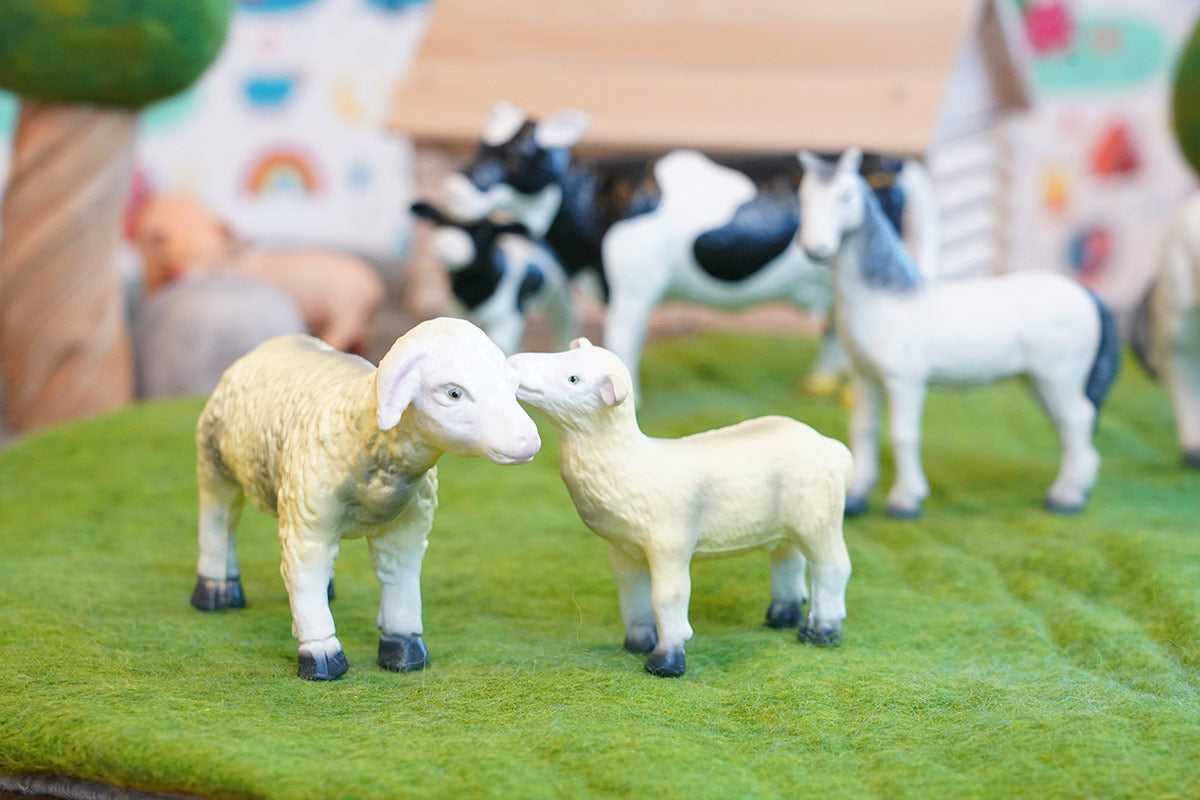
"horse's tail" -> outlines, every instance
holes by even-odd
[[[1085,393],[1098,412],[1119,371],[1121,352],[1121,341],[1116,320],[1110,308],[1098,295],[1088,290],[1096,306],[1100,322],[1100,339],[1095,358],[1085,385]]]
[[[1130,322],[1129,337],[1131,348],[1137,360],[1150,378],[1159,379],[1159,372],[1154,355],[1152,327],[1154,323],[1152,318],[1153,308],[1153,297],[1155,286],[1153,282],[1140,302],[1135,306]]]

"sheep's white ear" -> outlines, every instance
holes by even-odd
[[[856,173],[860,170],[863,158],[863,151],[858,147],[852,147],[843,152],[839,159],[837,167],[839,171],[846,172]]]
[[[816,154],[807,150],[800,150],[797,154],[797,158],[805,171],[817,171],[824,161]]]
[[[534,130],[535,143],[544,148],[570,147],[578,143],[584,137],[591,125],[591,117],[587,112],[577,109],[567,108],[558,111],[538,123]]]
[[[591,347],[593,346],[589,339],[585,337],[579,337],[570,342],[569,348],[573,350],[583,347]]]
[[[600,382],[600,397],[607,407],[614,407],[623,402],[627,396],[627,389],[622,385],[618,385],[612,375],[605,375]]]
[[[481,138],[483,143],[490,146],[498,146],[510,141],[527,119],[525,112],[513,104],[503,100],[496,103],[493,108],[489,119],[485,125]]]
[[[382,360],[376,373],[377,413],[377,424],[380,430],[387,431],[395,427],[399,422],[404,412],[416,397],[420,387],[420,362],[425,354],[413,348],[393,347]]]

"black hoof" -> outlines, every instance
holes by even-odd
[[[1084,503],[1063,503],[1047,497],[1044,504],[1046,509],[1054,513],[1065,515],[1072,515],[1080,513],[1083,509]]]
[[[1200,469],[1200,450],[1196,451],[1187,451],[1183,453],[1182,462],[1187,468]]]
[[[624,649],[631,653],[640,654],[651,653],[657,645],[657,631],[653,628],[645,628],[640,630],[632,632],[628,632],[624,641]]]
[[[336,594],[334,580],[331,578],[328,584],[327,589],[327,600],[331,601],[336,598]]]
[[[842,640],[842,632],[840,628],[835,628],[824,630],[806,627],[801,627],[798,633],[798,640],[805,643],[820,647],[835,647],[841,644]]]
[[[420,634],[415,634],[408,636],[383,634],[380,638],[378,649],[378,662],[381,667],[391,671],[404,672],[422,670],[430,665],[430,660],[426,647]]]
[[[867,496],[855,497],[848,496],[845,501],[844,514],[847,517],[853,517],[862,515],[868,511],[869,504]]]
[[[915,507],[908,508],[889,505],[886,510],[887,515],[893,519],[902,520],[910,520],[920,518],[923,511],[923,505],[919,504]]]
[[[331,656],[323,651],[310,652],[301,651],[298,656],[298,676],[304,679],[318,681],[328,681],[336,679],[343,675],[348,669],[349,665],[343,651],[339,650]]]
[[[772,601],[766,613],[766,623],[768,627],[780,629],[798,627],[802,618],[802,602]]]
[[[245,599],[240,579],[236,577],[222,581],[199,577],[191,599],[191,604],[196,608],[203,611],[210,611],[228,608],[245,608]]]
[[[645,670],[649,673],[659,677],[680,677],[686,672],[686,661],[683,648],[671,650],[654,650],[645,662]]]

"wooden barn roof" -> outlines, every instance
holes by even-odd
[[[475,142],[495,100],[506,99],[540,116],[567,105],[590,111],[594,125],[585,142],[590,149],[655,150],[684,146],[713,150],[787,150],[802,147],[835,149],[852,144],[892,152],[923,153],[942,132],[984,124],[997,111],[1029,104],[1018,39],[1008,0],[434,0],[430,30],[410,74],[397,86],[390,125],[418,140],[452,147]]]

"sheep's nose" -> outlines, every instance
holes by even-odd
[[[517,440],[517,455],[525,460],[530,460],[540,451],[541,441],[537,430],[534,426],[530,432],[520,435]]]

